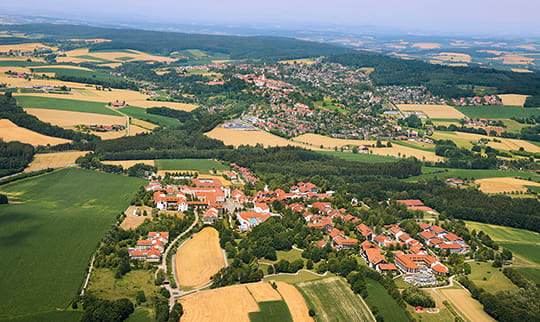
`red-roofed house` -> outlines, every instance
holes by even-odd
[[[214,224],[218,221],[219,217],[219,210],[213,207],[211,207],[206,210],[203,215],[203,224],[213,225]]]
[[[366,225],[362,223],[356,226],[357,231],[364,237],[367,239],[365,240],[370,240],[372,236],[372,230]]]
[[[254,211],[260,213],[270,213],[270,209],[268,205],[265,203],[255,203],[254,206]]]
[[[332,239],[334,248],[338,250],[354,248],[353,247],[358,244],[358,240],[353,238],[344,237],[340,235],[339,235]]]
[[[246,231],[250,230],[254,227],[265,221],[272,216],[268,215],[270,214],[263,213],[259,213],[251,211],[245,211],[237,214],[237,219],[239,220],[240,224],[240,231]]]
[[[417,199],[408,199],[404,200],[396,200],[396,203],[403,205],[407,207],[416,206],[422,206],[424,205],[422,201]]]
[[[155,191],[153,195],[153,199],[155,204],[158,209],[163,210],[172,209],[183,212],[188,210],[188,206],[186,197],[184,194],[180,193],[169,194],[161,191]]]

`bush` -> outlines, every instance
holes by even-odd
[[[141,290],[137,292],[136,296],[136,300],[138,304],[139,304],[143,303],[147,301],[144,291]]]
[[[6,195],[2,194],[0,194],[0,204],[8,204],[8,197]]]
[[[409,304],[413,306],[420,306],[429,308],[433,308],[436,306],[435,302],[432,297],[424,292],[418,288],[414,287],[410,287],[405,289],[402,295],[404,300]]]

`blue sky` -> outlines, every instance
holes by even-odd
[[[305,28],[336,25],[348,27],[371,26],[396,29],[407,32],[438,34],[443,33],[460,33],[497,36],[510,34],[523,36],[540,35],[540,0],[368,0],[272,0],[268,1],[252,0],[200,0],[192,1],[170,0],[3,0],[0,6],[0,13],[13,13],[85,19],[101,19],[109,21],[143,21],[147,22],[235,24],[298,26]]]

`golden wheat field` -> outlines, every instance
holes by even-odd
[[[422,150],[406,146],[399,145],[397,144],[393,144],[392,147],[374,148],[369,149],[370,152],[377,155],[388,156],[403,158],[408,157],[414,157],[420,160],[434,162],[443,161],[444,159],[443,157],[437,156],[434,152]]]
[[[292,145],[290,146],[308,147],[304,144],[291,141],[286,139],[261,130],[247,131],[237,130],[220,127],[217,127],[204,135],[222,141],[227,145],[231,145],[235,147],[242,145],[254,146],[258,144],[268,147],[285,146]]]
[[[167,57],[154,55],[134,50],[113,52],[115,51],[90,52],[88,48],[74,49],[76,50],[67,51],[65,57],[58,57],[57,61],[61,63],[76,63],[99,62],[107,61],[111,63],[121,63],[127,60],[138,61],[161,62],[169,63],[174,61],[174,59]]]
[[[206,227],[195,235],[181,246],[178,250],[175,257],[176,269],[176,273],[179,286],[191,288],[196,288],[201,287],[207,284],[211,281],[211,277],[218,272],[221,268],[225,267],[225,259],[219,243],[219,234],[216,229],[210,227]]]
[[[523,107],[528,96],[527,95],[513,94],[501,94],[497,96],[501,99],[503,105]]]
[[[0,139],[6,142],[14,141],[18,141],[24,143],[30,144],[34,146],[44,145],[55,145],[72,142],[70,140],[48,136],[20,127],[13,123],[9,120],[5,119],[0,119]]]
[[[75,165],[75,161],[80,157],[88,153],[87,151],[67,151],[63,152],[45,153],[39,154],[35,154],[33,160],[23,172],[28,172],[41,170],[49,168],[61,168],[70,166]]]
[[[421,112],[430,118],[445,119],[460,119],[466,116],[460,112],[456,109],[452,107],[447,105],[423,104],[397,104],[398,108],[402,111],[409,112]]]
[[[446,62],[447,62],[470,63],[472,59],[470,55],[462,53],[444,52],[442,52],[435,56],[434,55],[434,59],[440,60]]]
[[[453,307],[457,310],[459,315],[469,321],[482,322],[494,322],[495,320],[488,315],[483,309],[483,306],[479,302],[472,298],[468,291],[464,289],[453,289],[450,288],[446,289],[432,289],[430,292],[436,302],[441,303],[446,300],[451,303]]]
[[[32,51],[40,49],[46,49],[57,50],[57,48],[46,45],[45,44],[36,42],[37,43],[28,43],[16,44],[4,45],[0,45],[0,53],[6,53],[12,51]]]
[[[152,166],[155,166],[155,160],[110,160],[112,161],[107,160],[105,161],[101,161],[102,163],[110,165],[116,165],[121,166],[125,169],[127,169],[135,165],[140,163]]]
[[[512,72],[521,73],[532,73],[534,72],[530,70],[525,68],[512,68],[511,70]]]
[[[25,108],[24,110],[29,114],[35,116],[45,122],[65,128],[73,129],[76,125],[126,125],[126,117],[100,114],[94,113],[77,112],[61,110],[33,108]]]
[[[521,179],[506,177],[508,178],[491,178],[481,179],[475,180],[475,184],[478,184],[481,191],[487,193],[498,193],[527,192],[527,186],[540,187],[540,183]]]
[[[304,134],[291,139],[293,141],[304,144],[309,145],[313,147],[320,148],[321,146],[325,149],[334,149],[335,147],[340,148],[344,146],[358,146],[362,145],[367,146],[374,146],[376,143],[376,141],[370,140],[362,140],[344,139],[334,138],[317,134],[307,133],[309,134]]]
[[[283,299],[287,304],[291,313],[294,322],[312,322],[313,320],[308,314],[307,306],[302,296],[295,287],[289,285],[285,286],[278,282],[278,287],[275,291],[268,282],[260,282],[256,283],[236,285],[198,292],[183,297],[180,301],[184,308],[184,314],[181,321],[190,322],[210,322],[214,321],[231,322],[250,322],[249,313],[260,311],[258,303]]]
[[[441,45],[439,43],[427,42],[418,42],[420,43],[416,43],[412,44],[412,47],[416,48],[429,50],[430,49],[437,49],[441,48]]]

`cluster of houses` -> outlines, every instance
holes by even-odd
[[[89,125],[88,128],[89,130],[99,132],[113,132],[122,131],[126,129],[126,126],[117,124],[109,125],[101,125],[96,124],[92,125]]]
[[[231,166],[234,169],[239,172],[240,176],[241,175],[245,182],[250,183],[256,183],[258,180],[258,178],[247,168],[240,166],[235,163],[232,163]]]
[[[234,76],[240,79],[247,83],[252,84],[259,88],[265,88],[273,90],[281,91],[286,92],[293,92],[293,86],[287,83],[280,80],[266,78],[265,74],[260,75],[252,74],[238,74]]]
[[[483,95],[485,96],[463,97],[456,99],[451,99],[449,103],[452,105],[457,106],[469,106],[492,105],[501,105],[502,103],[501,99],[496,95]]]
[[[135,247],[127,249],[130,259],[137,260],[144,260],[150,262],[159,262],[162,254],[165,249],[165,247],[169,240],[169,232],[149,232],[147,238],[145,239],[138,240]]]
[[[419,226],[423,231],[418,234],[427,246],[432,247],[448,254],[453,253],[458,253],[463,254],[469,252],[469,247],[463,239],[459,236],[451,232],[448,232],[440,226],[427,224],[425,223],[420,223]]]

